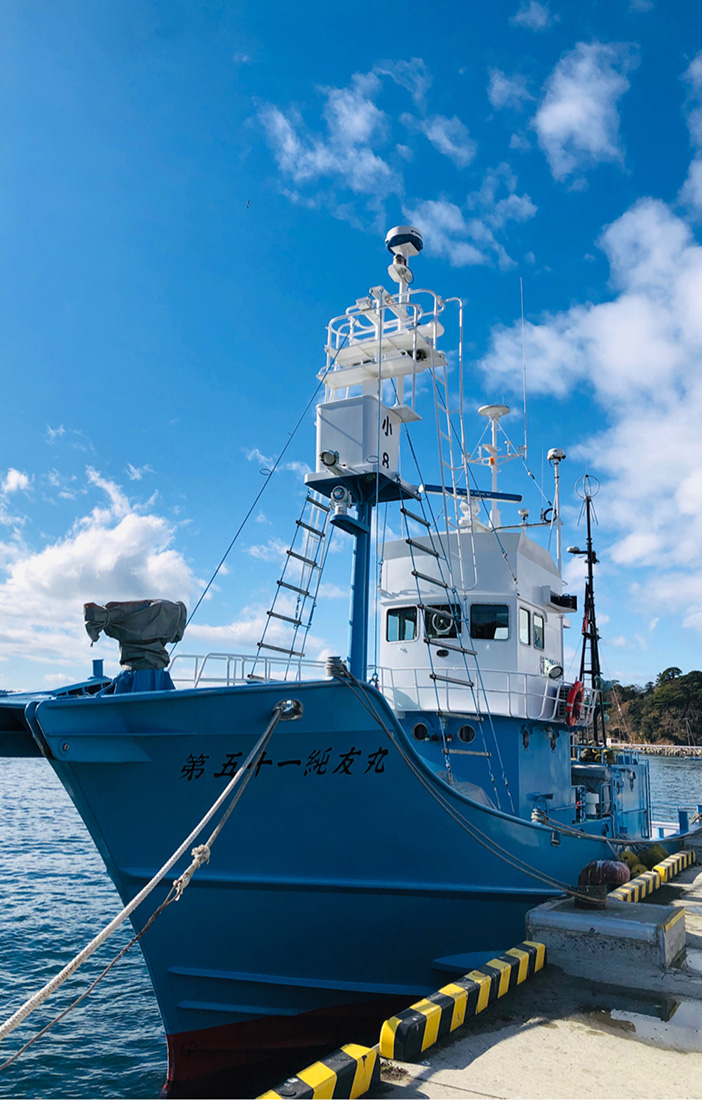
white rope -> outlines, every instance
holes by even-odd
[[[197,868],[209,860],[210,846],[218,834],[253,773],[249,766],[265,747],[281,716],[283,704],[279,702],[275,707],[272,719],[241,767],[198,824],[163,866],[142,889],[101,932],[40,990],[29,998],[0,1028],[0,1041],[13,1031],[38,1007],[62,985],[114,932],[146,898],[169,872],[199,835],[239,783],[240,787],[233,802],[214,831],[207,844],[193,848],[193,862],[174,884],[178,901]]]

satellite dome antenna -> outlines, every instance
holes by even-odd
[[[386,235],[385,242],[387,248],[393,255],[393,260],[388,269],[389,276],[399,284],[399,301],[405,301],[409,299],[409,287],[415,278],[408,264],[409,259],[419,254],[423,247],[423,240],[421,232],[414,227],[405,225],[391,228]]]

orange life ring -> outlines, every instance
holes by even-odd
[[[569,727],[573,727],[577,725],[581,715],[584,692],[584,685],[581,681],[577,681],[571,687],[567,698],[566,707],[566,721]]]

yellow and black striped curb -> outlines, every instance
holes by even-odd
[[[611,892],[608,896],[613,899],[623,901],[638,902],[695,862],[695,853],[691,850],[681,850],[662,861],[651,870],[631,880],[627,883]]]
[[[349,1100],[362,1096],[380,1081],[380,1065],[377,1050],[354,1044],[347,1044],[340,1049],[289,1078],[281,1084],[261,1095],[257,1100],[286,1100],[302,1098],[314,1098],[318,1100],[330,1100],[334,1098],[345,1098]]]
[[[401,1061],[411,1061],[439,1040],[462,1025],[466,1019],[476,1015],[497,999],[544,967],[546,960],[545,945],[530,941],[525,941],[484,965],[480,970],[475,970],[449,984],[383,1023],[379,1043],[380,1054],[384,1057]]]

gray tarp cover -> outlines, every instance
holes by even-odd
[[[92,603],[84,604],[84,614],[86,630],[92,641],[97,641],[102,630],[107,636],[117,639],[120,644],[120,665],[136,670],[161,669],[168,667],[170,657],[165,647],[168,643],[181,641],[187,617],[187,607],[181,602],[172,602],[164,600],[142,600],[125,602],[110,602],[103,606]]]

